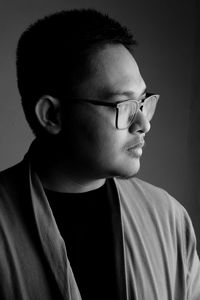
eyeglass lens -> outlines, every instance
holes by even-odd
[[[118,110],[117,127],[119,129],[123,129],[128,128],[131,124],[139,107],[137,103],[138,102],[129,102],[121,105]],[[145,99],[140,108],[147,119],[149,121],[151,120],[153,116],[155,111],[158,98],[154,95],[151,96]]]
[[[158,98],[154,95],[151,96],[145,100],[143,107],[143,109],[142,110],[148,121],[152,121],[151,120],[155,112],[157,102]]]
[[[134,116],[138,108],[138,106],[136,102],[128,102],[130,103],[125,103],[120,106],[118,110],[118,123],[117,125],[118,129],[123,129],[127,128],[134,118]]]

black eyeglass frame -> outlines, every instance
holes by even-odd
[[[70,98],[67,100],[75,100],[79,102],[84,102],[99,106],[112,107],[116,109],[115,127],[119,130],[123,130],[129,128],[133,122],[136,115],[138,111],[141,107],[141,104],[144,104],[145,101],[152,96],[155,96],[157,101],[160,97],[160,95],[152,93],[146,93],[145,97],[137,100],[133,99],[123,100],[125,101],[119,101],[114,103],[102,101],[97,99],[79,98]],[[118,128],[118,122],[119,108],[125,103],[130,103],[128,102],[133,103],[133,102],[135,103],[137,107],[134,115],[133,118],[130,123],[126,128]],[[156,103],[157,105],[157,102]]]

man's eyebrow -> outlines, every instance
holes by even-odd
[[[136,93],[134,93],[134,92],[130,90],[131,91],[126,90],[128,91],[118,91],[110,92],[109,95],[110,99],[111,97],[120,96],[126,96],[130,98],[140,98],[146,94],[147,89],[146,86],[142,92],[141,92],[139,96],[136,97]]]

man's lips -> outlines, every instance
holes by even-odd
[[[133,158],[140,158],[142,154],[143,150],[142,152],[142,148],[143,148],[145,143],[143,139],[142,141],[138,141],[128,145],[128,147],[126,147],[126,152]]]
[[[130,142],[127,146],[126,144],[126,149],[129,150],[137,148],[143,148],[145,144],[145,141],[143,140],[138,140],[140,141],[135,141],[131,143]]]

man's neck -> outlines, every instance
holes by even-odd
[[[48,174],[42,172],[38,172],[38,175],[41,181],[44,188],[54,191],[65,193],[82,193],[94,190],[100,187],[105,183],[105,179],[89,180],[83,180],[80,178],[74,178],[71,176],[69,176],[62,174],[56,170],[56,171],[51,170],[53,171]]]
[[[36,145],[33,152],[33,164],[36,171],[41,181],[44,188],[54,191],[66,193],[81,193],[89,191],[94,190],[102,186],[105,182],[105,178],[93,178],[86,173],[82,170],[78,169],[71,161],[63,163],[61,158],[56,155],[48,155],[49,151],[45,151],[43,146],[41,151],[41,148]]]

